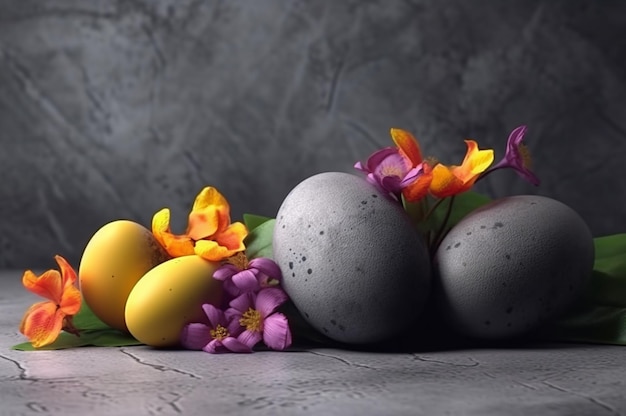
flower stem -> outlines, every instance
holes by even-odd
[[[450,201],[447,207],[446,213],[444,218],[439,228],[434,236],[434,238],[430,246],[430,250],[431,258],[433,258],[439,245],[447,233],[445,230],[452,211],[452,208],[455,197],[455,195],[450,197]]]

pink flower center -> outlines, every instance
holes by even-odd
[[[239,321],[240,325],[246,328],[247,330],[255,332],[260,332],[262,329],[262,318],[260,312],[254,309],[250,308],[246,312],[245,311]]]
[[[210,333],[211,337],[219,341],[221,341],[226,338],[230,335],[227,329],[221,325],[217,325],[215,328],[210,331]]]

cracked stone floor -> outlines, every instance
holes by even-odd
[[[218,415],[299,415],[600,415],[626,415],[625,381],[626,377],[626,349],[621,347],[571,344],[497,348],[469,348],[411,353],[391,353],[352,351],[327,348],[296,348],[288,352],[258,352],[248,355],[213,355],[191,351],[162,351],[143,346],[118,348],[80,348],[71,350],[26,352],[11,350],[11,346],[24,340],[16,328],[24,311],[36,298],[21,287],[19,272],[0,272],[0,415],[56,414],[127,415],[213,414]]]

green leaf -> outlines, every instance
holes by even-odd
[[[572,312],[565,317],[549,325],[540,332],[540,337],[546,339],[557,341],[563,341],[608,344],[619,345],[626,345],[626,308],[622,308],[606,306],[597,306],[589,305]]]
[[[81,331],[80,337],[63,331],[59,335],[55,342],[46,346],[38,348],[34,348],[30,342],[26,342],[13,346],[12,349],[24,351],[55,350],[73,348],[87,346],[110,347],[141,345],[143,344],[130,335],[114,329],[99,329],[97,330],[91,330]]]
[[[450,228],[456,225],[463,218],[476,209],[492,201],[490,198],[482,194],[472,191],[468,191],[454,196],[454,200],[452,205],[452,209],[446,227]],[[450,200],[442,202],[433,212],[433,216],[437,224],[441,223],[445,217]]]
[[[577,306],[568,312],[560,319],[548,326],[545,332],[545,338],[563,341],[585,342],[609,344],[626,345],[626,233],[594,238],[595,255],[594,268],[588,288]]]
[[[97,317],[89,307],[82,297],[81,307],[78,313],[72,317],[72,322],[75,327],[80,330],[89,330],[108,329],[112,328],[106,324]]]
[[[271,219],[264,222],[260,225],[254,228],[248,235],[244,241],[246,248],[246,256],[250,259],[261,257],[273,258],[272,244],[273,232],[276,219]]]
[[[448,198],[434,200],[430,196],[416,203],[410,203],[403,201],[405,210],[408,214],[419,231],[433,244],[436,236],[441,237],[440,233],[444,233],[449,229],[456,225],[459,221],[471,212],[487,203],[492,202],[490,198],[482,194],[472,191],[468,191]],[[448,214],[448,218],[444,227],[443,223]]]
[[[595,258],[593,274],[585,295],[585,298],[587,302],[597,305],[626,308],[626,233],[594,238]]]
[[[264,223],[272,219],[271,217],[260,216],[258,215],[245,213],[244,215],[243,213],[243,221],[249,231],[252,231]]]

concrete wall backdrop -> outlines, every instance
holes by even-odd
[[[182,231],[195,194],[205,185],[214,185],[230,200],[234,219],[246,211],[273,216],[287,192],[305,177],[326,170],[352,171],[352,164],[391,142],[387,131],[395,125],[418,135],[426,154],[438,156],[445,163],[459,163],[465,151],[464,138],[472,137],[502,156],[508,132],[521,123],[529,126],[527,138],[542,185],[534,189],[510,171],[492,175],[480,188],[494,196],[534,192],[558,199],[578,210],[596,235],[626,231],[626,180],[622,166],[626,153],[626,2],[583,0],[440,1],[338,0],[176,1],[172,0],[56,1],[6,0],[0,3],[0,267],[51,267],[54,253],[63,254],[76,264],[89,237],[107,221],[127,217],[149,226],[153,213],[166,205],[173,209],[175,231]]]

